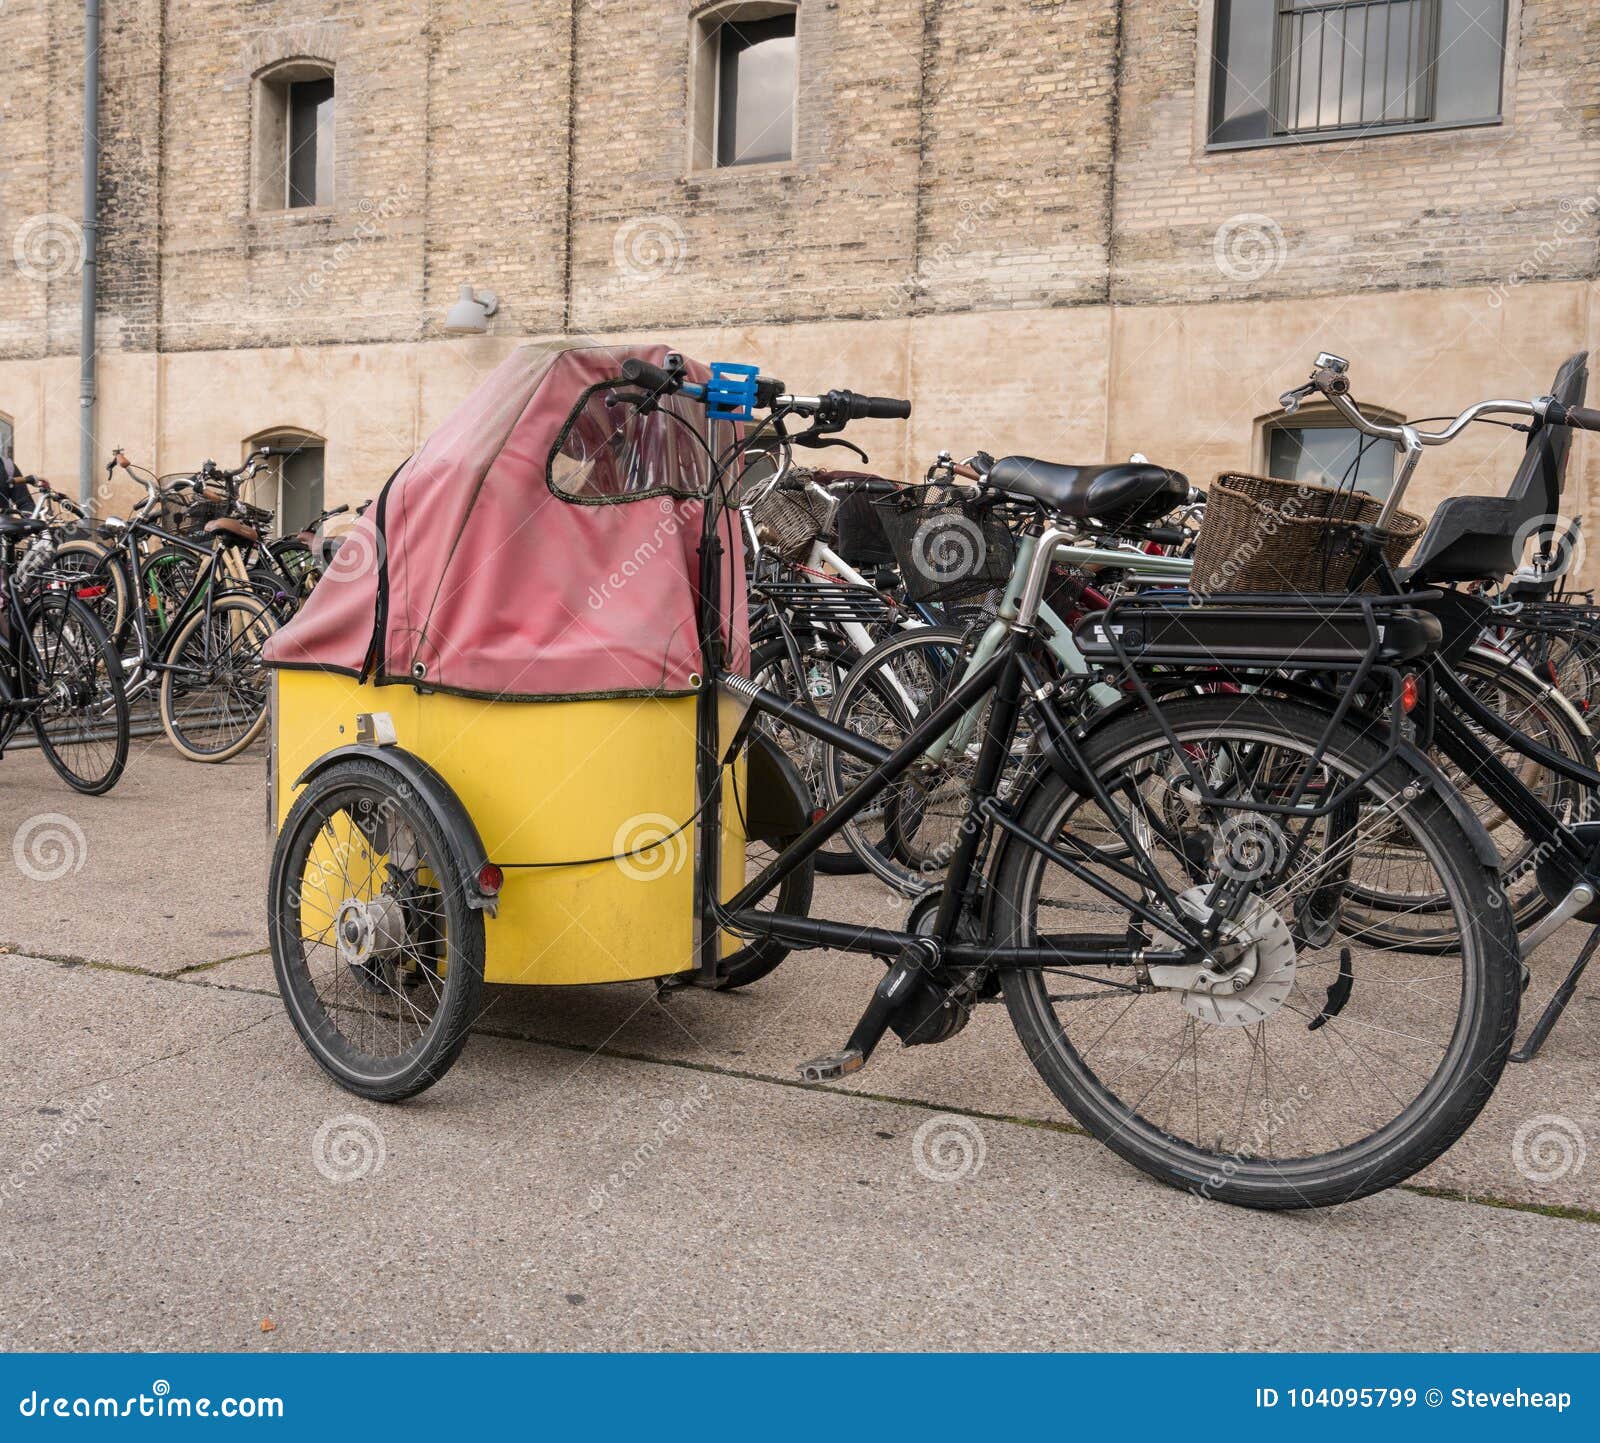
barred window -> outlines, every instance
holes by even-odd
[[[1500,118],[1507,0],[1218,0],[1215,19],[1210,135],[1212,145],[1336,137],[1426,126],[1479,123]]]

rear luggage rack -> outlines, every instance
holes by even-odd
[[[1252,669],[1353,668],[1366,664],[1390,665],[1417,657],[1440,644],[1443,628],[1436,617],[1414,604],[1429,593],[1405,596],[1271,594],[1258,592],[1207,595],[1201,603],[1191,592],[1161,591],[1117,599],[1106,611],[1087,617],[1074,629],[1077,645],[1087,659],[1101,662],[1155,664],[1211,663]]]
[[[852,622],[868,627],[888,622],[897,608],[891,600],[871,587],[850,582],[819,579],[815,581],[764,581],[752,584],[751,593],[754,599],[766,599],[795,619],[818,624],[839,625]]]

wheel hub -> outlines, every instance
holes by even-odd
[[[335,926],[336,950],[341,961],[352,967],[362,967],[399,951],[405,942],[406,935],[403,911],[397,899],[387,892],[366,901],[348,898],[342,902],[337,912]]]
[[[1294,987],[1296,950],[1290,928],[1278,911],[1258,896],[1251,896],[1225,934],[1224,941],[1239,952],[1234,966],[1226,969],[1151,966],[1151,980],[1176,992],[1180,1007],[1196,1020],[1223,1027],[1245,1027],[1264,1021],[1283,1007]],[[1178,895],[1183,910],[1200,921],[1208,915],[1205,900],[1211,888],[1200,884]],[[1169,946],[1182,945],[1173,937],[1158,935],[1158,941]]]

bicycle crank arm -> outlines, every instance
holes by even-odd
[[[907,1004],[914,990],[918,974],[930,959],[923,948],[909,946],[904,948],[874,990],[872,998],[843,1048],[838,1052],[821,1056],[802,1064],[799,1069],[802,1080],[808,1083],[832,1081],[860,1070],[884,1036],[894,1018]]]
[[[1520,956],[1525,964],[1536,949],[1541,945],[1563,925],[1594,902],[1596,895],[1595,889],[1588,882],[1579,882],[1548,915],[1528,931],[1522,940],[1520,948]]]

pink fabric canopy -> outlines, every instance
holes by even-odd
[[[323,669],[474,695],[523,700],[685,693],[702,666],[695,629],[701,531],[711,466],[684,422],[719,450],[733,438],[727,422],[708,427],[703,408],[679,397],[642,416],[606,386],[630,355],[662,365],[668,346],[558,350],[523,346],[492,372],[403,466],[343,543],[299,615],[272,639],[264,655],[275,667]],[[721,603],[732,666],[745,670],[748,658],[742,543],[730,515],[724,513]],[[689,362],[690,379],[705,380],[707,368]]]

